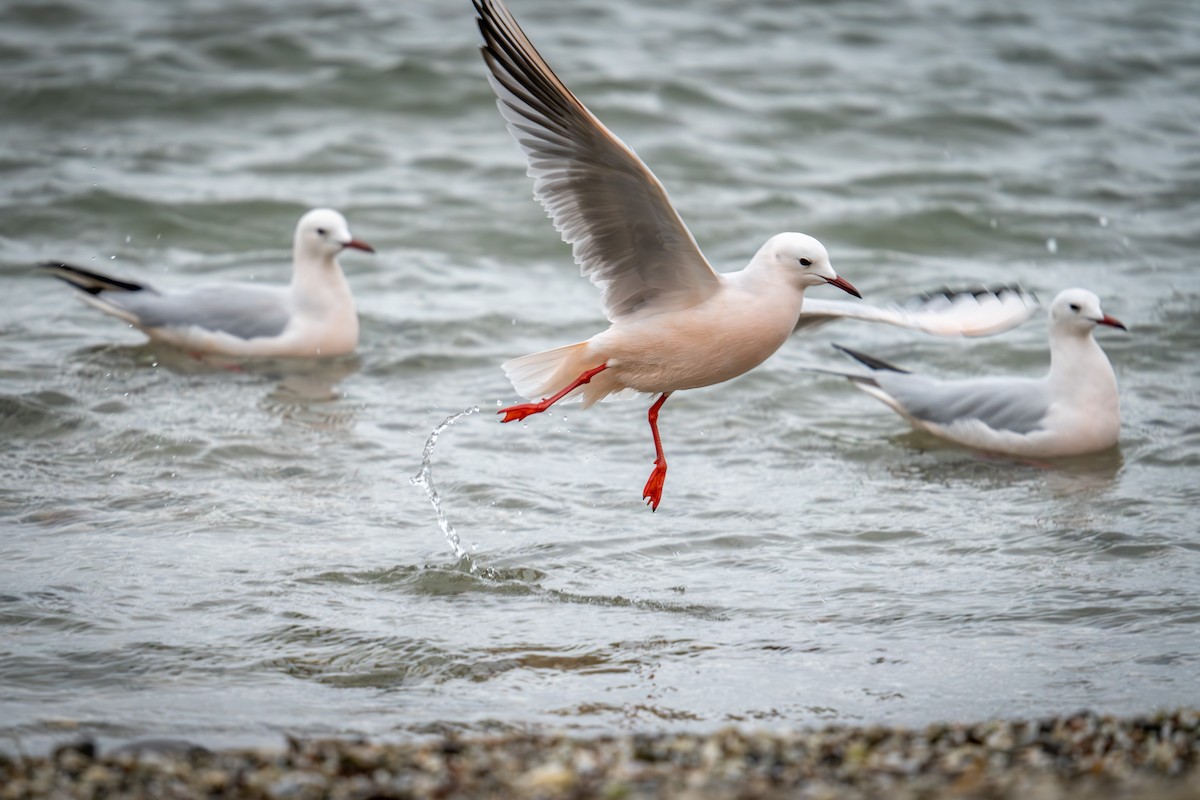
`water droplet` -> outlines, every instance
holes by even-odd
[[[1108,227],[1108,218],[1105,216],[1100,216],[1098,219],[1098,224],[1102,227]]]
[[[1058,245],[1056,239],[1052,237],[1046,240],[1046,247],[1049,253],[1057,253],[1058,249]]]

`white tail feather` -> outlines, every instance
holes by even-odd
[[[594,354],[589,353],[588,342],[581,342],[516,358],[504,363],[502,367],[519,395],[530,400],[538,400],[557,393],[577,379],[585,372],[600,365]],[[594,376],[590,382],[577,388],[564,398],[561,403],[582,398],[584,409],[603,399],[625,399],[638,396],[639,392],[615,382],[608,371],[603,371]]]
[[[507,361],[501,366],[517,393],[527,399],[536,400],[559,391],[592,365],[584,364],[583,359],[586,341],[528,355]]]

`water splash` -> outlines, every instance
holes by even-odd
[[[480,411],[480,406],[473,406],[448,417],[431,432],[424,447],[420,471],[410,478],[410,484],[423,488],[435,511],[437,522],[457,558],[468,561],[472,573],[477,572],[477,567],[461,543],[460,538],[446,516],[441,504],[441,499],[432,481],[432,454],[440,435],[448,428],[463,418]]]

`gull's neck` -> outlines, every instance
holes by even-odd
[[[289,290],[294,302],[302,307],[315,310],[349,304],[353,309],[353,300],[349,285],[335,255],[321,254],[304,254],[296,258]]]
[[[805,286],[797,282],[793,275],[773,262],[754,257],[743,270],[722,274],[721,278],[729,286],[741,291],[747,308],[754,307],[763,320],[770,319],[778,320],[789,332],[794,328],[801,314]]]
[[[1086,396],[1096,401],[1110,401],[1115,408],[1117,393],[1115,374],[1105,353],[1089,331],[1081,335],[1077,332],[1051,330],[1050,347],[1051,361],[1048,381],[1054,394],[1061,396],[1065,395]]]

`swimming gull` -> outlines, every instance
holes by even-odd
[[[1087,454],[1106,450],[1117,444],[1121,420],[1116,379],[1110,362],[1092,334],[1099,325],[1125,330],[1127,326],[1102,311],[1098,297],[1088,290],[1076,288],[1062,291],[1049,306],[1050,369],[1040,378],[987,376],[955,380],[943,380],[911,373],[872,356],[839,346],[846,353],[871,370],[868,374],[823,370],[849,378],[859,389],[884,402],[916,428],[953,442],[989,452],[1033,458],[1049,458]]]
[[[336,256],[347,248],[373,252],[373,248],[352,236],[344,216],[332,209],[314,209],[301,216],[294,234],[292,282],[287,286],[240,283],[212,284],[183,289],[158,289],[147,284],[119,279],[100,272],[58,262],[44,262],[40,266],[80,290],[82,298],[95,307],[142,330],[152,339],[168,343],[196,355],[217,354],[240,357],[333,357],[351,353],[358,343],[359,325],[353,296]]]

